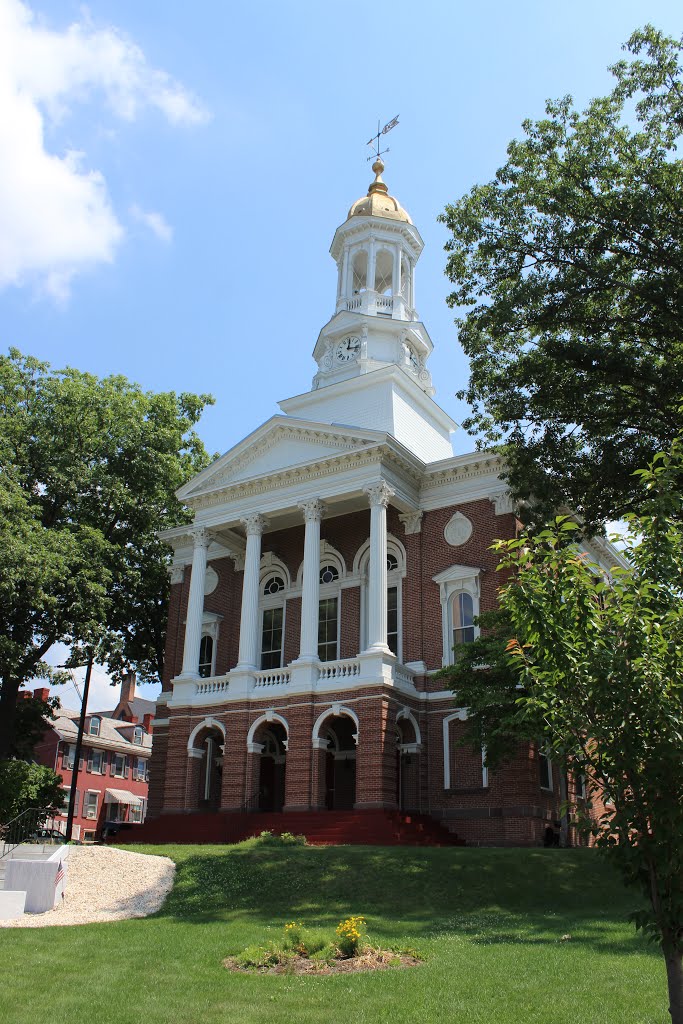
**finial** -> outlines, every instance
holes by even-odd
[[[385,168],[384,164],[380,157],[378,156],[372,166],[372,169],[375,174],[375,181],[369,186],[368,195],[375,193],[379,193],[388,194],[388,187],[383,181],[381,175]]]

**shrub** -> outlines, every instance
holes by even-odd
[[[293,845],[302,846],[308,844],[305,835],[296,835],[290,832],[274,833],[269,830],[264,830],[257,836],[253,837],[254,841],[259,845],[272,846],[289,846]]]

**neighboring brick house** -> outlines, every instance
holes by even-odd
[[[100,838],[106,829],[128,822],[140,823],[145,820],[148,796],[149,766],[152,747],[152,732],[155,702],[134,697],[135,678],[131,675],[122,685],[120,702],[113,711],[92,712],[86,718],[78,772],[73,837],[87,842]],[[55,817],[55,826],[64,832],[73,773],[75,749],[80,711],[60,709],[34,751],[36,760],[51,767],[62,776],[65,793],[63,812]],[[39,699],[47,696],[50,691],[38,689],[33,692]]]
[[[282,410],[181,489],[178,496],[195,512],[194,524],[161,534],[174,549],[165,675],[155,730],[149,817],[203,811],[407,810],[438,817],[470,843],[540,845],[559,821],[559,772],[532,743],[503,769],[488,771],[481,752],[457,745],[466,717],[436,673],[453,659],[453,649],[475,638],[477,613],[495,608],[500,582],[492,541],[516,536],[518,522],[495,455],[485,452],[454,456],[450,436],[456,425],[435,403],[428,361],[433,344],[415,309],[413,277],[423,245],[419,233],[382,181],[380,160],[367,196],[354,203],[330,250],[339,270],[335,314],[319,335],[313,354],[318,366],[311,391],[279,403]],[[598,560],[614,557],[605,544],[593,542],[590,551]],[[192,818],[178,825],[177,839],[192,838]]]

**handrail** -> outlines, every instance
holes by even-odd
[[[5,824],[0,824],[0,860],[23,843],[32,838],[37,831],[45,822],[52,812],[50,808],[28,808]]]

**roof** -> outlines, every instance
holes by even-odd
[[[89,748],[116,750],[139,755],[149,755],[152,745],[152,735],[143,731],[142,742],[137,744],[133,742],[134,723],[118,722],[97,713],[88,715],[88,719],[100,717],[100,734],[96,736],[92,735],[86,730],[83,736],[83,744]],[[77,740],[79,712],[62,708],[50,724],[61,740],[71,743]]]
[[[125,704],[130,710],[132,715],[138,719],[138,723],[141,723],[145,714],[150,714],[154,715],[156,710],[156,702],[152,700],[136,697]],[[113,718],[114,714],[120,707],[118,704],[117,708],[101,711],[92,712],[100,717]]]
[[[388,193],[388,189],[381,176],[384,166],[382,160],[378,158],[371,167],[376,176],[366,195],[357,200],[351,207],[348,214],[348,218],[356,216],[366,216],[377,217],[401,221],[412,225],[411,217],[401,206],[397,200]]]

